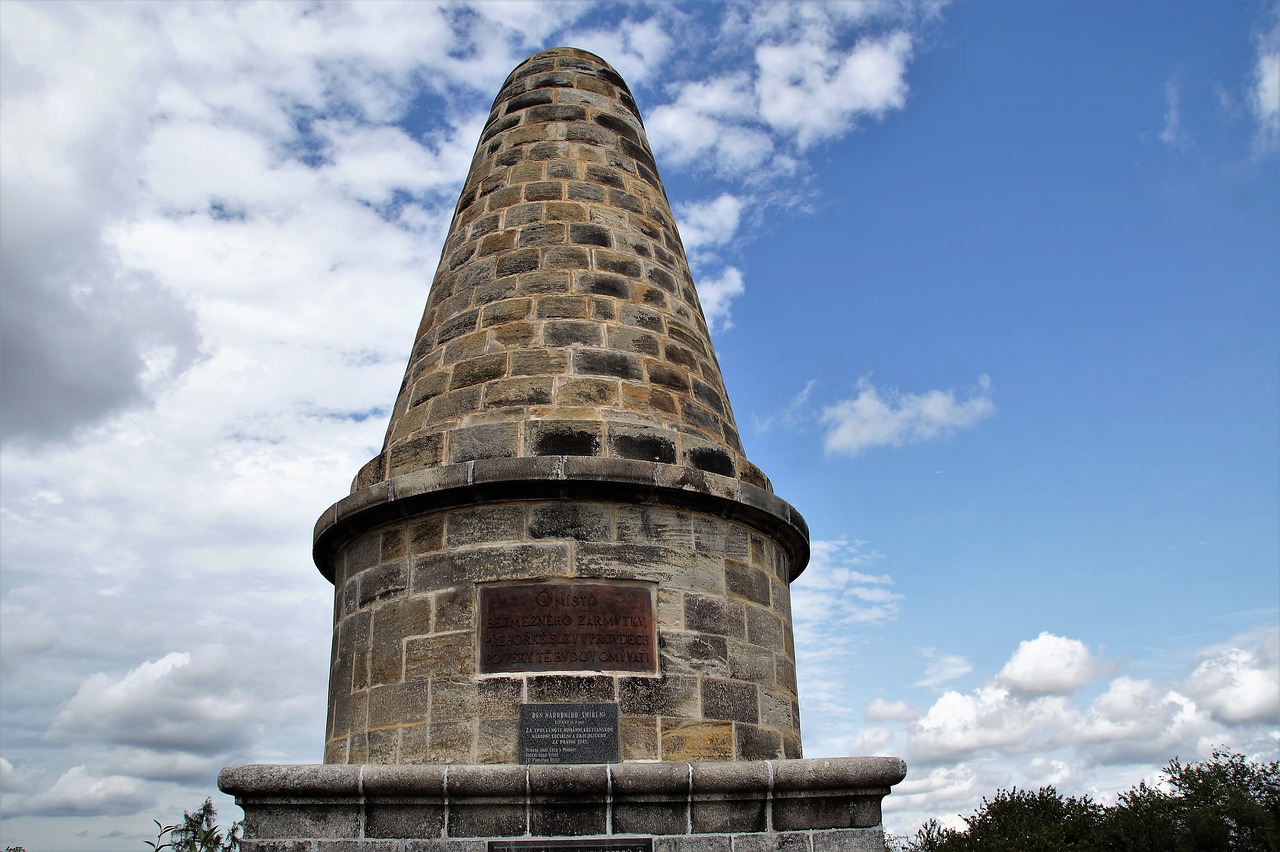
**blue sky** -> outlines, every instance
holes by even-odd
[[[794,587],[806,755],[897,754],[909,761],[909,777],[885,803],[888,828],[905,833],[931,815],[953,821],[999,787],[1049,784],[1104,799],[1155,773],[1169,758],[1198,759],[1222,744],[1266,760],[1280,756],[1280,34],[1280,7],[1261,3],[512,4],[33,4],[0,2],[0,203],[3,215],[3,442],[0,446],[0,841],[50,852],[138,848],[153,818],[170,819],[210,794],[218,767],[236,762],[320,760],[331,590],[308,561],[311,524],[379,445],[454,202],[490,101],[509,69],[534,50],[565,43],[599,52],[632,84],[681,227],[748,454],[811,524],[813,564]]]

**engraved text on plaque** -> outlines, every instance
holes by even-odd
[[[618,706],[614,703],[578,703],[574,704],[524,704],[520,705],[519,762],[523,764],[586,764],[618,762],[619,748]]]
[[[485,586],[480,589],[479,647],[481,673],[591,670],[604,671],[657,672],[656,630],[652,592],[648,587],[599,583],[567,582]]]

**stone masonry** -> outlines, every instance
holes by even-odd
[[[382,448],[356,475],[350,494],[326,510],[315,525],[314,561],[336,590],[324,767],[229,767],[219,782],[245,809],[246,852],[574,852],[614,852],[614,845],[572,846],[552,839],[634,837],[658,852],[861,852],[884,849],[879,802],[906,772],[897,758],[802,759],[789,586],[810,558],[807,524],[744,453],[680,238],[635,104],[625,83],[602,59],[578,49],[539,52],[512,71],[494,102],[451,224]],[[556,737],[554,721],[531,733],[524,718],[559,719],[586,711],[616,721],[566,737],[614,739],[601,761],[569,760],[530,750],[530,736]]]
[[[327,514],[318,529],[317,563],[336,588],[327,763],[514,763],[518,707],[529,702],[618,702],[624,760],[749,760],[801,757],[788,584],[808,560],[807,531],[799,514],[771,494],[768,479],[745,458],[680,239],[632,97],[617,73],[591,54],[564,49],[541,53],[515,69],[497,97],[460,198],[381,452],[355,477],[353,498],[385,498],[403,510],[388,524]],[[478,590],[514,580],[590,580],[637,585],[654,596],[658,668],[641,674],[567,665],[562,672],[482,673],[476,652]],[[475,489],[474,469],[503,471],[482,498]]]

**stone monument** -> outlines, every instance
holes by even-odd
[[[496,852],[686,852],[882,850],[881,800],[906,771],[897,758],[802,759],[789,588],[810,557],[806,523],[745,456],[680,239],[635,103],[623,79],[600,57],[560,47],[534,55],[511,73],[494,103],[456,209],[381,451],[357,473],[350,495],[326,509],[315,528],[314,561],[336,590],[324,765],[228,767],[219,783],[245,809],[245,850]]]

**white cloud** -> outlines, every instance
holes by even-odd
[[[817,379],[808,381],[805,385],[790,401],[784,409],[763,419],[753,416],[753,426],[759,432],[764,433],[777,426],[789,429],[797,429],[809,419],[805,411],[805,407],[817,383]]]
[[[1097,672],[1097,662],[1085,644],[1079,641],[1055,635],[1045,631],[1035,639],[1021,642],[1010,659],[997,676],[998,680],[1015,690],[1028,695],[1069,694],[1093,679]]]
[[[1179,756],[1186,762],[1207,758],[1213,750],[1224,746],[1267,761],[1280,754],[1275,725],[1275,676],[1280,630],[1271,627],[1203,651],[1200,662],[1180,684],[1167,684],[1123,674],[1109,678],[1100,694],[1086,688],[1112,668],[1097,658],[1083,642],[1047,632],[1019,644],[1002,670],[971,691],[948,690],[923,712],[912,711],[907,702],[878,696],[868,704],[865,720],[876,725],[866,737],[882,743],[885,752],[904,756],[912,772],[885,802],[887,823],[898,833],[929,818],[973,811],[982,795],[1013,786],[1033,788],[1053,783],[1060,792],[1106,800],[1145,777],[1149,778],[1172,757]],[[1259,700],[1269,689],[1269,700]]]
[[[868,629],[895,620],[900,614],[903,595],[893,590],[893,577],[871,571],[884,557],[861,540],[811,540],[811,560],[805,571],[791,586],[791,609],[795,636],[802,716],[806,719],[803,736],[808,754],[848,754],[851,747],[849,731],[858,728],[859,716],[848,697],[852,687],[846,674],[856,662],[858,645],[874,641]]]
[[[916,719],[920,715],[918,711],[912,708],[904,701],[887,701],[881,698],[875,698],[869,705],[864,715],[864,719],[869,722],[896,721],[910,721]]]
[[[1182,148],[1186,146],[1188,140],[1181,123],[1180,108],[1180,93],[1178,85],[1173,79],[1165,84],[1165,92],[1166,108],[1164,118],[1164,124],[1159,135],[1160,140],[1171,147]]]
[[[746,291],[741,271],[734,266],[725,266],[717,277],[703,275],[696,282],[699,299],[709,326],[714,330],[722,331],[732,327],[730,309],[732,301]]]
[[[1264,637],[1252,648],[1229,647],[1215,651],[1198,665],[1183,684],[1182,689],[1221,722],[1232,725],[1254,723],[1280,725],[1280,629]]]
[[[759,69],[757,88],[761,116],[771,127],[794,135],[801,151],[814,143],[846,133],[858,116],[867,115],[878,118],[890,110],[904,107],[908,88],[904,77],[912,52],[911,37],[899,30],[885,36],[861,38],[848,53],[825,52],[803,42],[782,45],[766,44],[757,48],[756,58]]]
[[[742,199],[730,193],[723,193],[716,198],[703,201],[677,204],[675,210],[679,231],[686,250],[692,256],[707,249],[728,244],[735,238],[741,221],[744,204]]]
[[[1257,52],[1247,100],[1254,116],[1256,127],[1253,145],[1255,156],[1264,157],[1280,151],[1280,4],[1270,10],[1269,14],[1278,21],[1268,30],[1259,34],[1257,41]]]
[[[656,106],[646,118],[648,134],[656,154],[662,161],[727,176],[742,176],[760,168],[775,150],[775,143],[765,131],[757,127],[758,118],[751,78],[745,73],[738,73],[687,83],[680,90],[674,102]]]
[[[824,408],[819,421],[829,429],[824,440],[827,454],[856,455],[873,446],[898,446],[904,443],[947,436],[958,429],[972,425],[995,412],[989,377],[980,377],[977,392],[968,399],[958,401],[954,391],[933,390],[920,394],[908,394],[892,390],[883,396],[866,376],[858,381],[859,396]]]
[[[932,687],[941,685],[964,676],[972,671],[972,665],[966,657],[956,654],[942,654],[937,652],[932,648],[925,648],[922,653],[928,661],[925,670],[925,677],[913,685]]]
[[[0,798],[0,811],[6,818],[19,815],[34,816],[81,816],[103,814],[127,815],[135,813],[153,802],[154,797],[138,779],[120,775],[94,776],[83,765],[70,768],[59,776],[46,790],[24,790],[19,787],[10,788],[9,784],[20,783],[15,776],[19,775],[8,761],[0,759],[0,768],[5,779],[5,795]]]

